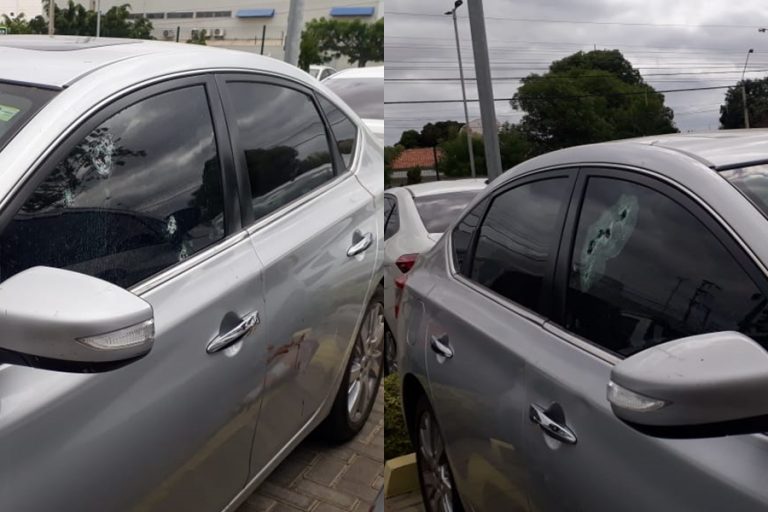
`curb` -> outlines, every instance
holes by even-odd
[[[385,461],[384,476],[384,496],[388,498],[415,491],[419,489],[417,469],[415,453],[411,453],[406,455]]]

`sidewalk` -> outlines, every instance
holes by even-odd
[[[385,508],[386,512],[424,512],[424,509],[420,492],[418,490],[410,493],[387,499],[385,503]]]
[[[368,511],[383,484],[384,411],[383,388],[380,389],[368,422],[358,436],[350,442],[339,446],[331,446],[311,437],[302,443],[246,501],[236,512],[349,512]]]

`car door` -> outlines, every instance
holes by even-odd
[[[322,418],[335,397],[356,330],[372,289],[372,282],[377,263],[381,207],[355,177],[364,165],[371,165],[365,153],[365,140],[355,124],[336,106],[304,86],[288,80],[246,75],[221,75],[220,80],[225,93],[231,127],[234,131],[237,160],[247,192],[245,211],[251,211],[248,228],[252,242],[264,267],[266,303],[263,327],[269,336],[265,398],[254,444],[251,466],[252,475],[259,474]]]
[[[266,338],[258,325],[264,306],[262,266],[239,220],[233,162],[214,78],[199,76],[165,82],[118,99],[75,130],[25,185],[1,216],[0,265],[3,280],[27,268],[42,265],[84,272],[129,289],[153,306],[155,322],[155,343],[150,355],[117,370],[91,375],[54,372],[9,365],[0,369],[0,446],[0,509],[25,511],[76,510],[208,511],[221,509],[242,489],[248,476],[250,449],[262,395],[266,364]]]
[[[385,243],[384,256],[384,292],[385,318],[388,326],[392,329],[396,324],[396,318],[394,313],[396,301],[396,294],[395,279],[402,274],[395,265],[396,260],[401,254],[396,244],[389,241],[400,231],[400,215],[399,211],[398,198],[393,194],[388,194],[385,194],[385,215],[384,238]]]
[[[574,181],[574,172],[560,171],[521,179],[497,191],[469,211],[451,234],[450,269],[445,278],[438,278],[424,301],[427,339],[426,361],[430,398],[444,441],[456,484],[468,510],[497,511],[528,511],[527,470],[522,455],[527,409],[525,383],[528,349],[546,337],[545,316],[549,304],[542,300],[550,286],[559,236]]]
[[[729,330],[740,331],[766,346],[766,280],[742,249],[707,211],[681,191],[643,173],[609,169],[582,169],[566,225],[556,276],[556,306],[545,335],[529,347],[526,402],[537,422],[525,420],[525,459],[531,475],[531,502],[540,511],[647,510],[704,511],[730,510],[749,511],[765,510],[768,494],[761,475],[768,460],[768,439],[763,434],[692,440],[658,439],[637,432],[613,416],[605,394],[612,366],[621,359],[653,345],[695,334]]]

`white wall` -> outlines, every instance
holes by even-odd
[[[26,19],[30,19],[42,13],[42,2],[39,0],[0,0],[0,15],[5,14],[10,16],[12,12],[14,16],[24,12]]]

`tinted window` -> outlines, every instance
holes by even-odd
[[[452,232],[452,241],[455,270],[462,273],[464,266],[467,254],[470,249],[471,240],[480,222],[489,200],[485,199],[473,208],[461,221]]]
[[[642,185],[610,178],[590,178],[580,217],[572,256],[566,303],[566,325],[572,331],[615,353],[626,356],[663,342],[692,335],[727,330],[741,331],[762,343],[766,343],[766,298],[722,244],[693,214],[665,195]]]
[[[357,134],[357,127],[345,114],[331,103],[323,98],[320,98],[320,103],[330,124],[339,151],[347,168],[351,163],[355,149]]]
[[[740,169],[736,169],[720,172],[724,177],[752,201],[763,214],[768,216],[768,165],[760,165]]]
[[[393,205],[386,224],[385,227],[385,240],[388,239],[399,231],[399,215],[398,206],[396,200],[393,200]]]
[[[357,115],[364,119],[384,119],[384,85],[383,78],[337,78],[323,82],[357,113]]]
[[[204,87],[196,86],[162,94],[128,107],[97,127],[73,148],[29,198],[0,237],[0,280],[33,266],[42,265],[68,269],[99,277],[126,288],[196,253],[224,236],[222,180],[211,117]]]
[[[325,126],[312,98],[302,92],[270,84],[239,82],[228,84],[240,137],[240,146],[244,152],[248,171],[255,218],[260,218],[306,194],[334,177],[331,155]]]
[[[503,193],[494,199],[481,226],[476,249],[471,267],[471,279],[533,311],[538,311],[543,284],[549,261],[556,249],[560,234],[560,223],[569,194],[568,179],[556,178],[524,184]]]
[[[414,201],[421,219],[425,227],[429,233],[443,233],[448,227],[458,216],[479,191],[463,191],[440,194],[436,194],[427,196],[415,197]]]
[[[57,93],[53,91],[27,86],[23,86],[0,83],[0,151],[25,123]]]

